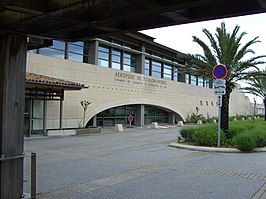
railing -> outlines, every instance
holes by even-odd
[[[31,181],[31,192],[30,197],[27,196],[23,194],[21,197],[21,198],[26,199],[36,199],[36,153],[27,154],[23,153],[23,154],[18,156],[6,157],[3,155],[0,156],[0,162],[2,162],[10,160],[22,158],[23,160],[26,157],[31,157],[31,177],[30,175]]]

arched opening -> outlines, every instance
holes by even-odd
[[[126,126],[130,125],[129,116],[131,117],[132,115],[133,119],[131,122],[131,125],[139,126],[148,125],[152,123],[152,122],[156,122],[159,124],[175,124],[178,120],[183,120],[181,116],[171,110],[162,107],[151,105],[127,105],[123,106],[113,107],[102,111],[89,120],[89,121],[86,126],[113,126],[116,124],[123,124],[121,125]]]

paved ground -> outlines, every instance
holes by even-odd
[[[25,140],[25,153],[37,152],[37,185],[38,199],[114,199],[233,199],[266,199],[266,153],[220,153],[193,151],[168,147],[168,144],[174,142],[179,134],[177,128],[150,129],[144,128],[135,128],[127,129],[122,133],[114,132],[109,128],[104,128],[101,134],[54,138],[31,138]],[[25,158],[25,191],[29,193],[29,160]]]

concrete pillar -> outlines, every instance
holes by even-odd
[[[137,54],[136,63],[136,73],[143,74],[144,74],[145,62],[145,54],[144,56],[145,50],[145,46],[142,45],[142,49],[141,50],[142,54],[138,55]]]
[[[134,120],[135,118],[135,125],[138,126],[144,126],[144,114],[145,106],[143,105],[136,105],[135,115]]]
[[[1,34],[0,37],[0,107],[0,159],[1,157],[0,165],[0,199],[20,199],[23,193],[23,160],[21,156],[23,152],[24,132],[23,134],[24,120],[25,90],[26,55],[27,49],[27,38],[24,36],[20,36],[9,34]]]
[[[168,118],[168,123],[171,124],[175,124],[175,114],[170,112]]]
[[[97,116],[94,116],[93,119],[93,126],[97,126]]]
[[[43,115],[43,135],[46,135],[47,127],[47,100],[44,100]]]
[[[93,41],[89,41],[87,44],[88,50],[88,52],[86,52],[88,55],[88,60],[85,62],[96,65],[98,64],[98,48],[99,42],[94,40]]]

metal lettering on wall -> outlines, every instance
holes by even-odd
[[[167,81],[161,79],[157,79],[152,77],[149,77],[141,75],[131,74],[120,72],[116,72],[114,76],[114,80],[119,82],[123,82],[131,84],[147,86],[162,88],[166,88],[167,84]]]

